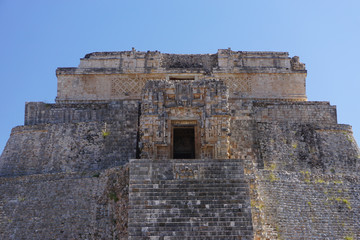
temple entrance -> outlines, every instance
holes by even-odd
[[[195,131],[194,127],[174,127],[173,130],[173,158],[176,159],[194,159],[195,157]]]

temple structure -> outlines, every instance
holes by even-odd
[[[165,54],[157,51],[140,52],[134,49],[130,51],[89,53],[81,59],[78,68],[57,68],[58,89],[55,103],[26,102],[24,126],[15,127],[0,159],[0,237],[4,239],[215,239],[360,239],[359,165],[360,151],[353,137],[351,126],[337,123],[336,107],[326,102],[306,101],[306,67],[296,56],[291,58],[287,52],[249,52],[220,49],[216,54]]]

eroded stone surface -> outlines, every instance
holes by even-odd
[[[113,168],[103,171],[69,173],[43,174],[8,178],[0,177],[0,239],[7,239],[127,239],[128,193],[128,170],[126,166]]]

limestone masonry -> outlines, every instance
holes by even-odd
[[[215,54],[166,54],[155,51],[141,52],[133,50],[120,52],[96,52],[85,55],[77,68],[57,68],[56,73],[58,80],[56,103],[30,102],[25,105],[25,124],[14,128],[0,159],[0,239],[141,239],[162,240],[187,239],[360,239],[360,151],[353,136],[351,126],[337,123],[336,107],[326,102],[309,102],[306,97],[306,69],[297,56],[290,58],[287,52],[249,52],[221,49]]]

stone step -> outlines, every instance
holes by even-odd
[[[240,195],[243,194],[247,194],[249,190],[245,187],[244,186],[232,187],[228,187],[224,186],[222,189],[219,185],[218,187],[200,188],[189,186],[186,187],[182,186],[177,186],[179,187],[168,188],[164,187],[154,188],[142,188],[132,187],[128,189],[131,191],[131,195],[135,196],[140,195],[145,196],[164,195],[162,194],[168,195],[170,196],[175,194],[182,195],[189,195],[195,196],[195,194],[214,193],[235,193]]]
[[[150,223],[145,221],[140,221],[140,219],[133,219],[136,220],[134,221],[139,220],[137,223],[133,223],[128,225],[129,228],[132,227],[137,229],[143,227],[164,227],[173,229],[177,229],[181,227],[193,227],[198,226],[200,227],[205,225],[197,225],[193,223],[194,222],[190,223],[188,222],[192,220],[188,218],[186,219],[180,219],[177,221],[170,222],[166,222],[166,219],[160,219],[159,221],[155,222],[155,221]],[[201,218],[202,221],[208,221],[207,225],[212,227],[216,226],[229,227],[235,227],[235,225],[238,229],[240,227],[246,226],[251,223],[251,222],[247,220],[247,218],[243,217],[245,218],[218,218],[220,219],[212,218]],[[194,219],[197,217],[191,217]],[[223,223],[225,224],[220,224]]]
[[[181,239],[190,240],[188,239],[195,240],[240,240],[253,240],[251,231],[247,231],[245,232],[231,233],[223,232],[219,233],[213,232],[204,232],[196,234],[190,234],[194,232],[189,232],[185,235],[186,234],[179,234],[168,232],[164,233],[161,235],[156,234],[152,234],[148,236],[144,236],[140,235],[131,236],[127,239],[132,240],[171,240],[178,239],[183,240]]]
[[[138,183],[134,184],[130,183],[129,190],[136,189],[138,189],[142,191],[144,191],[140,189],[150,189],[148,190],[157,189],[161,189],[161,191],[165,191],[167,190],[172,191],[182,189],[186,190],[191,189],[204,189],[221,188],[230,189],[237,188],[248,189],[248,183],[244,181],[236,183],[231,183],[222,185],[221,183],[205,184],[207,183],[201,184],[201,183],[200,179],[198,184],[197,184],[185,182],[174,181],[168,184],[162,184],[156,181],[150,184]]]
[[[248,183],[243,172],[243,160],[230,160],[226,162],[222,160],[189,159],[185,160],[171,159],[158,161],[142,160],[135,160],[131,162],[130,167],[129,205],[128,222],[129,239],[180,239],[226,239],[251,239],[252,233],[252,225]]]
[[[202,222],[194,222],[193,218],[191,223],[189,219],[179,219],[178,221],[168,222],[164,222],[166,221],[148,223],[144,224],[144,222],[138,222],[129,224],[128,227],[131,228],[138,229],[136,228],[145,226],[150,227],[156,227],[154,226],[162,227],[166,226],[168,228],[177,230],[179,226],[182,227],[200,227],[204,226],[211,227],[243,227],[251,223],[251,222],[244,218],[232,218],[232,220],[227,219],[229,218],[212,219],[208,218],[206,224]],[[171,223],[172,225],[169,224]],[[169,225],[164,225],[167,224]]]
[[[204,186],[204,187],[189,185],[176,185],[165,187],[160,185],[160,186],[151,187],[133,186],[130,187],[131,192],[134,193],[138,194],[155,193],[167,192],[171,194],[174,193],[188,192],[186,191],[195,192],[205,192],[228,191],[247,192],[248,188],[244,185],[237,185],[233,184],[236,186],[207,186],[209,187]]]
[[[253,239],[251,232],[250,234],[246,235],[222,235],[212,236],[214,235],[208,236],[201,236],[201,238],[192,236],[169,236],[167,235],[146,237],[140,236],[129,236],[128,239],[131,240],[248,240]]]
[[[132,197],[136,197],[140,195],[145,197],[160,196],[164,197],[168,196],[171,197],[175,195],[176,196],[182,197],[187,196],[199,197],[208,195],[209,196],[214,196],[229,195],[234,196],[238,195],[240,196],[248,194],[248,190],[241,188],[238,189],[242,189],[237,191],[233,189],[235,188],[229,189],[219,189],[217,192],[217,189],[211,189],[208,191],[203,190],[199,189],[189,188],[179,188],[177,193],[173,191],[169,192],[166,192],[166,188],[162,190],[164,191],[156,191],[150,190],[152,189],[140,191],[140,189],[131,189],[130,191],[135,190],[128,196]]]
[[[222,163],[226,164],[227,163],[242,163],[245,161],[241,159],[164,159],[131,159],[130,162],[132,164],[143,164],[150,163],[154,164],[163,163],[175,163],[184,164],[188,163],[192,164],[197,163],[202,163],[209,164]]]
[[[206,210],[207,205],[208,205],[210,209],[210,206],[215,209],[216,208],[224,208],[224,206],[237,206],[242,205],[242,207],[246,206],[245,203],[246,203],[246,199],[240,199],[218,200],[214,199],[212,200],[197,200],[189,202],[189,200],[187,200],[185,204],[184,201],[180,200],[174,199],[170,201],[163,202],[163,198],[158,200],[145,200],[133,201],[129,200],[132,206],[128,209],[137,209],[141,208],[146,209],[159,209],[174,208],[183,209],[197,206],[200,208],[205,208]],[[200,203],[196,202],[200,201]]]
[[[241,184],[241,186],[247,186],[247,181],[244,179],[230,179],[219,178],[215,179],[205,179],[189,180],[185,179],[179,180],[176,179],[172,180],[154,180],[150,182],[151,181],[130,181],[131,186],[130,187],[136,186],[137,187],[152,188],[157,185],[159,187],[160,185],[164,187],[168,188],[175,185],[176,186],[180,184],[189,185],[193,186],[204,187],[219,186],[220,183],[222,187],[223,186],[231,186]]]
[[[186,207],[184,207],[184,204],[173,204],[153,205],[147,205],[135,204],[129,208],[129,211],[134,210],[144,210],[142,211],[151,210],[157,210],[176,209],[203,209],[201,210],[208,209],[212,209],[213,211],[224,208],[224,204],[215,204],[207,206],[205,206],[209,204],[201,205],[190,205]],[[229,207],[229,209],[237,209],[236,205],[232,207]],[[244,207],[240,208],[243,209],[247,209]],[[239,204],[243,203],[244,202],[240,202]]]
[[[179,189],[179,193],[176,196],[176,192],[171,192],[167,193],[165,189],[163,192],[155,191],[139,191],[135,190],[135,192],[128,195],[130,199],[139,197],[140,196],[152,198],[150,197],[168,197],[170,198],[175,196],[184,197],[187,199],[187,197],[192,197],[193,200],[197,197],[202,197],[209,196],[211,199],[216,196],[225,196],[223,195],[232,196],[246,196],[249,192],[244,190],[239,192],[228,190],[224,190],[220,192],[212,191],[207,192],[205,191],[194,191],[194,189],[188,189],[188,192],[184,191],[184,189]]]
[[[155,236],[178,236],[176,237],[182,236],[186,237],[207,236],[247,236],[251,235],[251,230],[247,229],[234,229],[234,228],[231,230],[217,229],[206,231],[208,229],[204,228],[205,229],[197,228],[188,228],[182,229],[181,227],[179,231],[175,231],[159,228],[161,229],[156,229],[150,230],[146,228],[148,227],[144,227],[139,231],[131,231],[129,228],[129,234],[132,236],[146,237]],[[211,227],[214,228],[216,227]]]
[[[180,204],[182,203],[174,204],[169,204],[163,203],[165,204],[151,205],[152,204],[144,205],[139,204],[129,207],[129,213],[133,212],[139,212],[141,211],[149,213],[162,213],[167,214],[166,210],[169,210],[169,213],[174,213],[190,211],[190,210],[199,211],[201,210],[203,213],[207,213],[209,211],[220,211],[225,209],[229,209],[229,211],[234,211],[238,209],[242,209],[240,210],[246,212],[251,208],[243,201],[238,201],[233,204],[222,203],[216,204],[212,203],[208,204],[202,204],[198,205],[194,204]]]
[[[145,196],[167,196],[165,195],[171,196],[175,194],[178,194],[178,196],[186,195],[189,196],[195,196],[207,194],[220,194],[233,193],[241,195],[249,193],[248,192],[248,190],[244,188],[228,188],[223,189],[219,187],[220,188],[206,189],[193,188],[189,187],[187,188],[183,187],[179,187],[177,192],[173,191],[176,189],[168,189],[172,191],[166,192],[168,188],[162,188],[159,190],[153,189],[149,189],[129,188],[132,192],[130,196],[136,196],[140,194],[140,195]]]
[[[194,167],[199,168],[203,171],[212,171],[210,170],[219,171],[223,171],[230,170],[228,171],[235,170],[242,170],[243,168],[240,164],[236,163],[223,165],[219,163],[220,164],[195,164],[189,165],[191,164],[185,165],[181,165],[165,164],[151,164],[137,165],[132,167],[131,171],[135,172],[138,171],[148,171],[149,169],[156,170],[178,167],[184,168],[188,167],[190,169]]]
[[[208,231],[195,232],[191,231],[185,232],[171,232],[167,231],[158,235],[156,232],[147,233],[149,232],[143,233],[139,233],[135,235],[131,235],[128,239],[135,240],[133,239],[140,240],[151,240],[156,239],[160,240],[160,239],[164,240],[181,239],[187,239],[202,240],[206,239],[223,240],[229,240],[234,239],[239,240],[248,240],[252,239],[251,235],[252,235],[251,231],[244,231],[222,232],[218,232],[220,233]]]
[[[152,210],[163,210],[175,208],[176,209],[197,209],[201,210],[208,209],[205,207],[201,207],[189,206],[188,208],[182,207],[183,206],[179,204],[177,205],[172,205],[168,204],[170,205],[160,205],[156,206],[150,205],[135,205],[130,207],[132,208],[129,208],[129,212],[131,212],[131,210],[141,210],[145,211]],[[211,209],[214,211],[218,210],[223,208],[223,205],[215,205],[211,207],[208,208]],[[244,211],[248,208],[240,208],[243,209]],[[235,208],[228,208],[231,209],[237,209]]]
[[[210,179],[176,179],[158,180],[154,179],[150,180],[131,180],[130,183],[137,184],[144,184],[146,185],[153,184],[153,182],[157,182],[159,184],[170,184],[178,182],[182,182],[198,184],[202,183],[200,184],[217,184],[221,183],[221,184],[225,183],[226,184],[231,183],[246,182],[246,180],[241,178],[235,179],[229,179],[224,176],[222,178]]]
[[[204,231],[217,232],[222,232],[226,231],[227,232],[242,231],[251,230],[248,227],[244,226],[234,226],[236,225],[230,226],[194,226],[190,224],[185,224],[181,222],[179,223],[173,222],[175,223],[168,224],[170,223],[154,223],[153,225],[149,224],[140,226],[141,227],[135,226],[129,226],[128,229],[129,233],[133,233],[150,232],[158,231],[160,230],[162,235],[165,231],[171,232],[189,231],[198,232]]]
[[[158,179],[159,180],[177,180],[198,179],[224,179],[224,175],[228,179],[239,178],[243,178],[244,176],[242,170],[224,171],[215,171],[215,170],[208,173],[201,173],[201,177],[187,176],[176,177],[176,174],[170,175],[166,175],[162,173],[156,174],[155,173],[149,174],[150,173],[148,172],[152,170],[149,170],[145,172],[143,171],[137,171],[129,173],[132,174],[136,174],[137,176],[136,180],[141,180],[141,178],[147,178],[151,176],[154,180]],[[135,180],[133,179],[135,178],[130,178],[131,181]]]
[[[212,160],[204,161],[188,161],[184,162],[178,161],[167,161],[167,160],[160,162],[161,161],[148,160],[147,161],[139,162],[130,162],[131,165],[136,169],[137,167],[158,166],[167,166],[171,165],[184,166],[220,166],[224,167],[229,166],[237,166],[242,167],[243,161],[227,161],[229,160],[223,161],[216,161]]]
[[[166,168],[167,167],[174,167],[172,166],[181,167],[200,167],[206,170],[209,169],[243,169],[243,167],[241,163],[235,162],[219,163],[221,162],[213,163],[191,163],[187,164],[179,163],[154,163],[148,162],[150,163],[132,164],[131,162],[132,166],[132,171],[141,170],[146,170],[151,167],[156,169],[162,167]]]
[[[233,214],[228,213],[229,216],[224,216],[225,214],[217,216],[213,216],[207,215],[199,216],[199,214],[183,214],[185,215],[177,214],[151,214],[153,213],[145,214],[147,213],[137,215],[133,214],[129,214],[130,218],[136,220],[128,225],[131,226],[135,226],[140,224],[144,225],[144,222],[148,221],[147,223],[151,224],[166,223],[178,223],[189,224],[192,226],[217,226],[219,222],[220,224],[223,220],[224,223],[220,225],[226,226],[231,225],[229,221],[232,221],[236,223],[243,222],[249,222],[248,215],[250,213],[244,213],[241,212]],[[199,222],[205,220],[207,220],[206,224],[201,222]],[[149,222],[148,219],[153,219]],[[150,217],[147,219],[144,217]],[[216,213],[212,215],[217,215]]]
[[[166,236],[157,236],[147,237],[133,236],[129,236],[128,240],[199,240],[199,237],[188,237],[174,236],[170,236],[164,235]],[[202,235],[201,240],[248,240],[252,239],[252,235],[219,235],[217,236],[203,236]]]
[[[218,221],[248,221],[247,217],[250,213],[250,208],[249,211],[233,212],[226,212],[222,213],[216,212],[211,213],[209,212],[206,213],[193,211],[189,213],[185,212],[184,214],[180,213],[176,214],[177,213],[168,213],[166,214],[146,212],[139,214],[129,213],[129,215],[132,219],[136,219],[140,222],[148,221],[148,219],[143,219],[147,217],[152,220],[148,222],[150,223],[165,222],[169,223],[176,222],[182,222],[187,223],[192,222],[193,225],[196,222],[201,223],[198,221],[207,220],[211,222]],[[134,224],[136,223],[138,222],[134,222]]]
[[[140,162],[130,162],[131,165],[135,167],[150,166],[150,165],[157,166],[175,165],[182,166],[195,166],[193,165],[202,166],[217,166],[215,165],[228,166],[237,165],[241,166],[244,162],[244,160],[235,161],[230,159],[221,161],[212,159],[213,160],[204,160],[189,159],[185,160],[177,161],[169,160],[165,160],[161,161],[155,160],[148,160]]]
[[[172,207],[179,206],[189,206],[187,205],[195,206],[216,205],[225,206],[223,205],[238,204],[244,204],[246,201],[246,197],[239,198],[238,196],[232,197],[226,200],[222,201],[217,199],[219,198],[223,198],[220,196],[216,196],[211,198],[206,196],[202,198],[188,198],[178,199],[176,196],[168,199],[155,197],[150,199],[149,198],[145,199],[146,200],[140,198],[140,197],[136,199],[131,199],[130,197],[130,201],[134,206],[141,205],[148,206],[150,205],[155,207],[158,206],[162,206],[164,205]]]
[[[213,186],[205,187],[207,186],[202,187],[189,185],[174,185],[166,187],[158,185],[159,186],[151,187],[143,187],[139,185],[137,186],[133,186],[129,187],[129,191],[130,191],[135,194],[146,194],[168,192],[169,194],[188,192],[195,192],[199,193],[208,192],[217,192],[215,191],[225,192],[234,191],[242,193],[243,192],[248,192],[248,187],[242,184],[238,184],[240,185],[230,186]]]
[[[130,202],[136,205],[155,205],[153,206],[162,205],[169,205],[174,206],[178,205],[182,206],[193,205],[211,205],[218,204],[216,205],[235,204],[240,204],[244,203],[247,199],[245,195],[241,196],[234,195],[225,196],[227,195],[215,195],[213,196],[208,196],[196,197],[196,198],[192,196],[179,198],[175,196],[171,197],[161,197],[161,198],[157,196],[153,197],[149,197],[145,199],[140,197],[134,198],[130,198]],[[218,198],[224,199],[227,198],[227,200],[222,201]]]
[[[235,164],[224,165],[226,166],[219,164],[214,165],[208,164],[181,165],[167,164],[158,164],[160,165],[149,164],[142,166],[132,166],[131,171],[134,172],[145,172],[151,170],[155,172],[156,173],[162,172],[160,171],[164,169],[169,170],[186,170],[190,171],[195,170],[207,171],[208,172],[213,170],[216,171],[234,171],[238,170],[239,171],[243,170],[243,166],[239,165],[241,164],[233,163]]]
[[[226,175],[226,179],[242,179],[245,177],[244,174],[239,171],[233,172],[219,172],[205,173],[198,177],[190,176],[186,176],[176,177],[176,175],[171,175],[155,174],[151,174],[151,176],[146,172],[147,173],[134,173],[132,174],[137,174],[137,180],[147,180],[151,177],[152,179],[153,180],[158,181],[165,180],[186,181],[184,182],[194,179],[202,180],[219,179],[225,179],[223,175]],[[135,181],[131,177],[130,182],[131,182]]]
[[[158,180],[154,179],[150,182],[149,180],[141,180],[133,181],[135,180],[130,181],[130,184],[135,185],[139,185],[150,186],[155,184],[168,186],[180,184],[185,184],[189,185],[193,184],[198,186],[209,185],[214,185],[223,184],[227,185],[236,184],[245,184],[249,181],[243,178],[226,178],[228,179],[220,178],[215,178],[213,179],[176,179]]]
[[[202,217],[193,215],[193,216],[178,218],[175,216],[166,216],[166,218],[153,218],[147,222],[143,219],[139,218],[134,218],[132,223],[128,225],[133,227],[150,226],[154,227],[157,226],[169,226],[167,227],[174,226],[204,226],[202,225],[211,226],[232,226],[231,223],[235,226],[246,226],[250,222],[247,215],[237,217],[235,216],[206,217]],[[206,224],[203,222],[206,221]]]
[[[222,210],[224,212],[208,211],[206,212],[202,211],[198,211],[204,209],[193,209],[190,211],[181,211],[177,214],[178,213],[167,213],[169,214],[163,213],[154,213],[150,212],[136,213],[131,212],[130,211],[129,216],[134,219],[139,218],[141,222],[142,221],[146,221],[148,220],[143,218],[156,219],[153,221],[157,222],[161,220],[158,219],[165,219],[165,221],[170,221],[169,218],[180,219],[189,219],[194,217],[198,218],[205,219],[226,218],[240,218],[248,215],[249,213],[241,209],[235,210],[237,209],[232,209],[232,211],[228,211]]]
[[[151,194],[131,194],[129,197],[129,201],[135,204],[165,204],[163,203],[170,204],[187,204],[185,205],[192,204],[196,205],[207,204],[227,204],[242,203],[242,201],[246,201],[248,198],[246,192],[240,194],[235,192],[225,192],[221,194],[214,192],[210,193],[204,192],[197,193],[193,192],[181,194],[176,195],[172,193],[158,193],[150,195]]]
[[[132,208],[134,207],[129,208],[129,215],[132,214],[140,214],[145,213],[150,214],[148,213],[157,214],[173,214],[175,215],[181,213],[185,213],[189,211],[191,211],[191,209],[201,209],[205,214],[209,211],[223,211],[227,210],[230,211],[234,211],[238,209],[240,209],[243,211],[251,207],[246,207],[241,204],[204,204],[200,205],[192,205],[191,208],[179,208],[173,207],[169,209],[170,208],[154,208],[152,205],[151,208],[144,208],[144,206],[141,207],[143,208]]]

